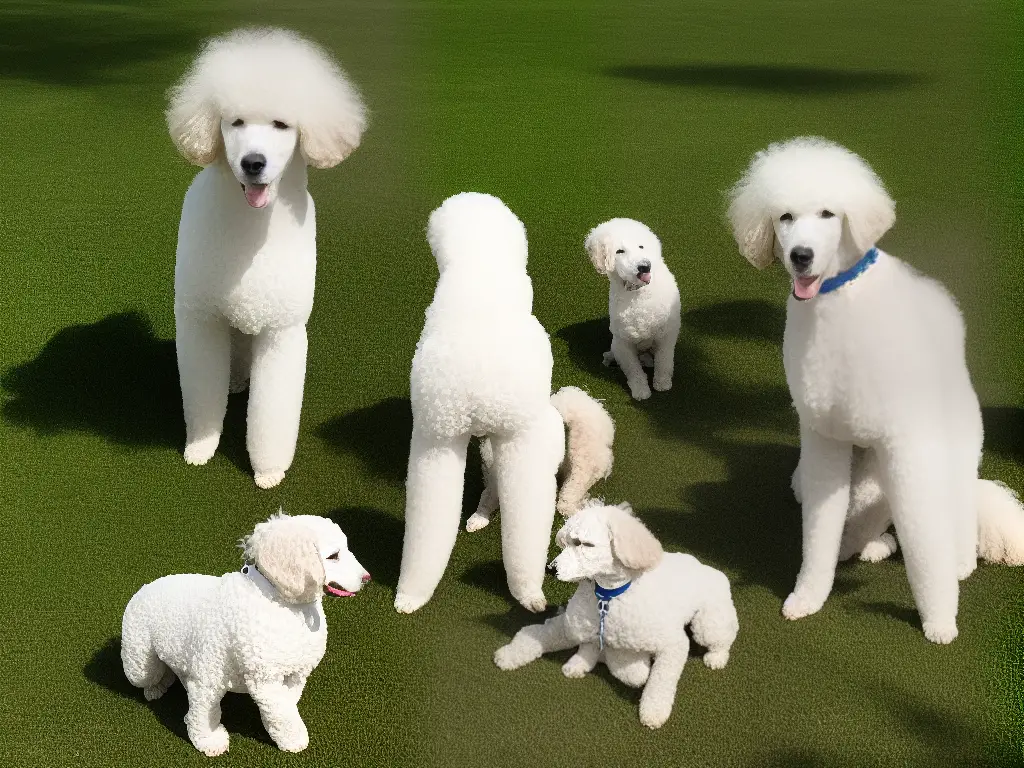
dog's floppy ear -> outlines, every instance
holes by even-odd
[[[773,223],[769,212],[753,184],[749,173],[731,190],[728,214],[734,236],[740,252],[752,265],[759,269],[763,269],[771,264],[774,258],[774,247],[775,235]]]
[[[555,538],[556,545],[564,550],[566,546],[568,538],[568,521],[557,531]]]
[[[336,166],[358,148],[367,122],[367,110],[357,90],[322,50],[325,68],[329,67],[330,77],[318,85],[320,89],[316,95],[316,107],[306,110],[298,125],[300,150],[308,165],[321,170]]]
[[[594,267],[599,274],[606,275],[611,273],[616,265],[610,237],[598,227],[591,231],[586,238],[584,246]]]
[[[870,175],[861,188],[851,193],[845,212],[847,225],[852,239],[862,253],[867,252],[895,223],[895,203],[881,182],[870,169],[864,168]]]
[[[174,144],[181,155],[192,164],[203,166],[213,163],[222,149],[222,142],[220,130],[220,114],[211,100],[202,98],[188,73],[170,92],[170,103],[166,113],[166,117],[169,133]]]
[[[326,576],[313,533],[303,524],[281,515],[257,525],[245,543],[246,554],[253,559],[260,572],[274,585],[285,600],[292,603],[302,604],[312,602],[322,589]]]
[[[612,515],[609,520],[612,550],[615,556],[627,569],[645,571],[652,569],[660,562],[663,552],[661,544],[647,528],[636,518],[621,507],[620,513]]]

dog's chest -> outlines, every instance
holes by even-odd
[[[658,650],[658,639],[669,634],[666,615],[643,609],[642,601],[620,597],[611,599],[604,625],[604,643],[606,647],[619,649],[652,652]],[[599,642],[600,622],[597,600],[591,587],[588,594],[576,594],[567,609],[567,620],[570,632],[577,644]]]
[[[656,301],[654,295],[646,288],[636,291],[624,292],[613,298],[610,310],[612,329],[613,334],[621,336],[636,344],[651,340],[660,335],[668,319],[669,309],[663,302]]]

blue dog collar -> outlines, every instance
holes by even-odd
[[[878,253],[878,249],[874,246],[859,260],[853,266],[831,278],[824,280],[818,293],[823,294],[832,292],[852,281],[858,277],[877,261]]]
[[[612,599],[622,594],[630,588],[632,582],[628,582],[618,588],[610,589],[603,588],[595,582],[595,592],[599,615],[599,647],[602,651],[604,647],[604,642],[605,620],[610,608],[610,604]]]

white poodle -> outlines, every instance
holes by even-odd
[[[240,392],[249,384],[247,447],[258,487],[269,488],[280,483],[292,462],[298,433],[307,352],[306,323],[312,309],[316,260],[314,204],[307,190],[307,164],[320,169],[335,166],[357,148],[365,123],[365,109],[355,89],[325,51],[291,32],[274,29],[245,29],[208,41],[189,71],[171,91],[167,118],[170,134],[181,155],[194,164],[206,166],[195,178],[185,197],[179,229],[175,274],[176,344],[186,426],[185,461],[198,466],[210,460],[219,443],[229,391]]]
[[[603,364],[617,363],[624,373],[633,399],[644,400],[652,395],[643,366],[654,366],[653,385],[657,391],[669,390],[672,385],[675,346],[680,330],[680,295],[675,279],[662,258],[660,241],[646,225],[632,219],[616,218],[603,223],[592,230],[586,238],[585,247],[596,270],[609,278],[609,315],[612,338],[611,349],[604,354]]]
[[[892,521],[904,552],[907,574],[928,640],[948,644],[957,636],[958,581],[973,572],[977,559],[1024,564],[1024,510],[1009,488],[977,478],[982,446],[982,415],[965,363],[965,328],[956,304],[942,286],[877,248],[875,243],[895,222],[894,204],[880,180],[860,157],[822,138],[797,138],[759,152],[731,193],[729,215],[740,252],[759,269],[779,258],[792,278],[784,342],[785,375],[800,419],[801,455],[793,486],[803,506],[803,561],[793,593],[786,599],[783,614],[793,620],[819,611],[832,588],[837,560],[860,551],[865,559],[879,559],[895,550],[895,540],[883,535]]]
[[[561,416],[566,428],[566,454],[559,471],[563,481],[558,493],[556,509],[565,518],[577,512],[586,500],[588,491],[598,481],[610,477],[613,461],[614,423],[602,404],[577,387],[567,386],[552,395],[551,402]],[[485,485],[476,510],[467,520],[466,530],[473,532],[486,526],[499,505],[496,477],[494,473],[494,454],[491,439],[487,436],[479,442]]]
[[[142,587],[130,601],[123,616],[121,653],[125,674],[133,685],[143,688],[146,700],[159,699],[178,678],[186,688],[189,706],[185,720],[190,741],[210,757],[228,751],[229,735],[221,723],[220,701],[226,692],[249,693],[258,705],[265,728],[281,750],[300,751],[308,745],[308,734],[297,707],[308,676],[324,656],[328,633],[321,595],[352,596],[371,577],[348,550],[346,537],[335,523],[322,517],[277,515],[258,525],[243,542],[247,563],[241,570],[218,577],[192,574],[166,576]]]
[[[606,506],[599,502],[588,505],[567,521],[555,538],[563,550],[553,561],[559,580],[580,583],[565,612],[540,624],[523,627],[510,642],[495,653],[494,662],[503,670],[517,669],[547,653],[578,646],[576,653],[561,668],[566,677],[581,678],[603,660],[614,677],[631,687],[644,687],[640,705],[640,722],[653,729],[661,726],[672,712],[677,685],[689,653],[688,625],[696,642],[707,649],[703,659],[707,667],[717,670],[725,666],[739,627],[727,576],[684,553],[663,553],[660,543],[631,513],[629,505]]]
[[[566,452],[563,419],[551,398],[552,358],[549,337],[532,313],[533,288],[527,270],[527,239],[524,225],[499,199],[485,194],[463,193],[447,199],[430,217],[426,234],[439,268],[439,278],[413,361],[410,378],[413,427],[408,468],[404,547],[395,603],[396,611],[413,612],[429,601],[446,568],[459,528],[468,444],[471,436],[488,437],[494,465],[489,474],[503,512],[502,549],[510,593],[529,610],[540,611],[547,605],[541,585],[556,504],[556,474]]]

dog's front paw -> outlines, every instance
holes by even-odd
[[[222,724],[217,727],[217,728],[201,736],[196,736],[191,739],[194,746],[208,757],[215,757],[227,752],[229,748],[229,734]]]
[[[887,558],[896,552],[897,548],[897,543],[895,537],[888,533],[883,533],[879,538],[869,542],[860,552],[859,557],[861,561],[874,563],[879,562]]]
[[[662,726],[667,720],[671,713],[673,701],[669,700],[653,699],[650,697],[642,697],[640,705],[640,720],[642,724],[652,729],[656,729]]]
[[[663,377],[655,376],[653,382],[653,388],[657,391],[669,391],[672,386],[672,381],[671,377]]]
[[[419,597],[399,592],[396,596],[394,603],[395,610],[399,613],[408,614],[416,611],[428,602],[430,596],[424,597]]]
[[[954,641],[958,635],[958,630],[955,621],[945,622],[931,622],[927,621],[923,623],[923,630],[926,638],[933,643],[945,645]]]
[[[281,483],[285,476],[285,471],[271,471],[267,472],[259,472],[255,473],[255,482],[258,487],[265,490],[275,487]]]
[[[817,599],[809,596],[804,593],[793,592],[786,598],[782,611],[784,617],[790,620],[796,620],[813,614],[819,611],[822,607],[824,603],[824,599]]]
[[[308,746],[309,742],[308,730],[304,724],[300,721],[290,732],[276,734],[275,742],[280,750],[293,753],[302,751]]]
[[[639,401],[645,400],[651,398],[651,390],[646,380],[643,381],[629,382],[630,393],[633,398]]]
[[[530,661],[530,659],[524,659],[520,649],[516,647],[515,640],[496,650],[493,657],[495,665],[505,671],[509,671],[520,668]]]
[[[465,527],[467,532],[474,532],[487,526],[490,521],[490,517],[478,513],[474,513],[467,519]]]
[[[184,452],[184,458],[187,464],[197,466],[205,465],[215,453],[219,443],[220,435],[215,434],[206,437],[193,440],[186,445]]]
[[[537,613],[545,611],[547,607],[547,603],[546,598],[542,592],[517,598],[517,599],[523,607],[532,612]]]
[[[716,651],[709,651],[704,654],[703,660],[706,667],[717,670],[725,667],[728,661],[730,655],[728,650],[720,650]]]
[[[578,654],[574,654],[561,668],[562,672],[565,677],[574,679],[583,678],[589,672],[591,668],[587,661]]]

